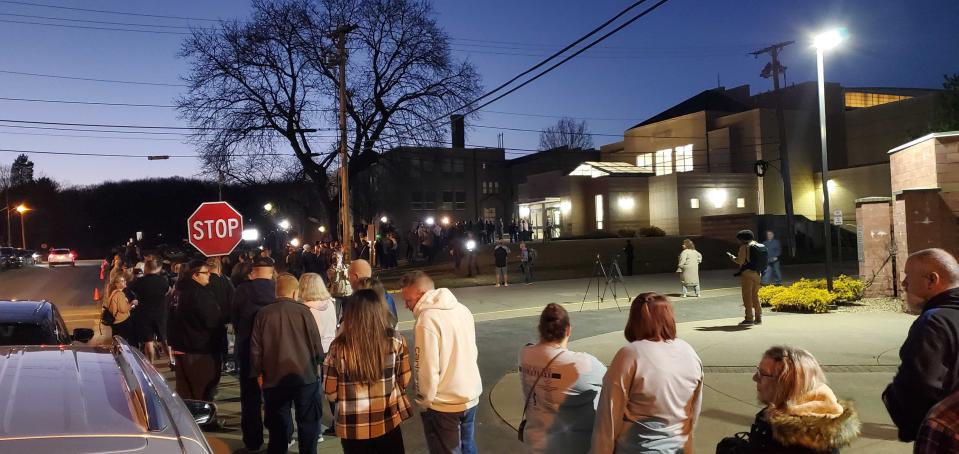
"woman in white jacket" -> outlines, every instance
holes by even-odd
[[[592,454],[667,453],[692,452],[692,435],[701,407],[703,376],[701,360],[690,345],[676,336],[676,327],[671,304],[665,296],[655,293],[642,293],[633,301],[625,330],[625,337],[630,343],[617,352],[605,375],[592,437]]]
[[[330,345],[335,337],[337,328],[337,319],[335,302],[329,293],[320,275],[315,273],[304,273],[299,280],[299,296],[300,302],[309,308],[316,321],[321,337],[321,341],[324,352],[329,352]]]
[[[700,296],[700,291],[699,266],[702,262],[702,254],[697,251],[693,242],[688,239],[684,239],[682,243],[683,250],[680,255],[676,272],[680,274],[682,289],[682,297],[685,298],[689,287],[694,289],[696,298]]]

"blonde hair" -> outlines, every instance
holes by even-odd
[[[682,243],[688,250],[696,250],[694,243],[689,239],[684,239]]]
[[[332,298],[327,289],[320,275],[316,273],[305,273],[300,277],[299,284],[299,299],[302,301],[324,301]]]
[[[823,385],[827,384],[826,378],[820,365],[813,355],[804,349],[786,346],[773,346],[764,353],[764,357],[772,359],[776,364],[776,389],[773,399],[770,403],[773,407],[782,409],[794,402],[800,397]]]
[[[117,290],[118,282],[122,279],[126,281],[127,279],[124,273],[121,272],[111,277],[107,287],[105,297],[108,298],[112,294],[114,290]]]
[[[299,283],[293,274],[283,273],[276,277],[276,297],[286,297],[295,298],[298,290]]]

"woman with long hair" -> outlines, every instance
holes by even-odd
[[[395,327],[398,320],[398,315],[394,299],[386,289],[381,280],[371,277],[363,277],[358,280],[354,291],[362,289],[372,289],[379,295],[385,306],[390,312],[392,316],[393,326]]]
[[[682,289],[682,297],[685,298],[690,287],[694,289],[696,298],[700,296],[700,289],[699,266],[702,262],[702,254],[697,251],[693,242],[689,239],[684,239],[682,243],[682,251],[679,257],[678,266],[676,272],[680,274]]]
[[[117,273],[108,283],[106,295],[106,302],[103,306],[113,316],[112,333],[115,336],[119,336],[124,339],[129,343],[134,342],[134,335],[135,333],[133,321],[131,317],[132,306],[124,291],[127,286],[127,280],[123,273]]]
[[[703,387],[703,372],[701,360],[690,345],[676,336],[676,325],[671,304],[665,296],[657,293],[641,293],[632,303],[624,335],[629,343],[617,352],[603,380],[603,386],[593,432],[591,454],[666,452],[692,452],[694,427],[700,412]]]
[[[399,424],[413,415],[406,391],[411,375],[407,345],[404,337],[392,327],[389,314],[379,297],[373,290],[365,289],[353,294],[345,308],[341,323],[342,331],[333,341],[324,362],[324,391],[329,401],[336,404],[334,427],[345,453],[405,453]]]
[[[823,370],[812,354],[803,349],[785,346],[773,346],[765,352],[753,376],[753,380],[756,384],[758,400],[766,406],[757,414],[747,442],[752,452],[767,452],[803,454],[813,454],[838,453],[840,448],[847,446],[858,437],[861,423],[851,402],[839,400],[828,385]]]

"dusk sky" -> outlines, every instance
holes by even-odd
[[[721,84],[727,87],[749,84],[753,93],[770,89],[771,81],[758,76],[768,59],[755,59],[747,53],[783,40],[797,41],[782,53],[789,83],[815,80],[815,56],[808,39],[816,31],[835,24],[848,28],[849,42],[826,57],[826,79],[843,85],[940,88],[944,74],[959,72],[959,0],[942,0],[741,1],[673,0],[593,49],[519,91],[486,108],[473,124],[542,130],[564,115],[586,119],[592,132],[613,135],[701,91]],[[0,120],[165,126],[186,126],[169,106],[183,88],[178,85],[189,64],[175,56],[185,35],[45,26],[40,23],[96,27],[135,28],[76,20],[161,25],[149,29],[186,34],[188,25],[208,25],[213,22],[69,10],[64,7],[195,18],[246,18],[250,3],[238,0],[120,2],[115,0],[38,0],[34,2],[0,1],[0,97],[93,102],[154,104],[162,107],[117,107],[0,100]],[[486,88],[493,88],[622,10],[630,1],[521,1],[489,0],[474,2],[445,0],[433,2],[438,21],[450,36],[455,55],[475,62]],[[0,162],[11,163],[19,150],[149,155],[196,154],[194,147],[175,134],[127,134],[23,128],[37,124],[0,122]],[[151,162],[144,159],[31,155],[37,173],[74,185],[133,178],[196,175],[200,166],[194,157]],[[538,133],[476,128],[467,131],[468,144],[496,146],[498,133],[503,131],[510,158],[525,154],[538,146]],[[150,85],[87,81],[14,74],[9,72],[154,83]],[[595,136],[595,146],[619,140],[615,137]]]

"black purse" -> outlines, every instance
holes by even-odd
[[[753,451],[749,438],[749,433],[745,432],[740,432],[731,437],[724,437],[717,445],[716,450],[716,454],[751,454]]]
[[[522,443],[524,440],[524,434],[526,423],[527,425],[526,412],[530,399],[535,392],[535,387],[538,383],[539,380],[549,367],[564,351],[560,351],[546,364],[539,375],[537,377],[530,389],[530,392],[526,399],[524,406],[522,419],[518,428],[518,438]]]

